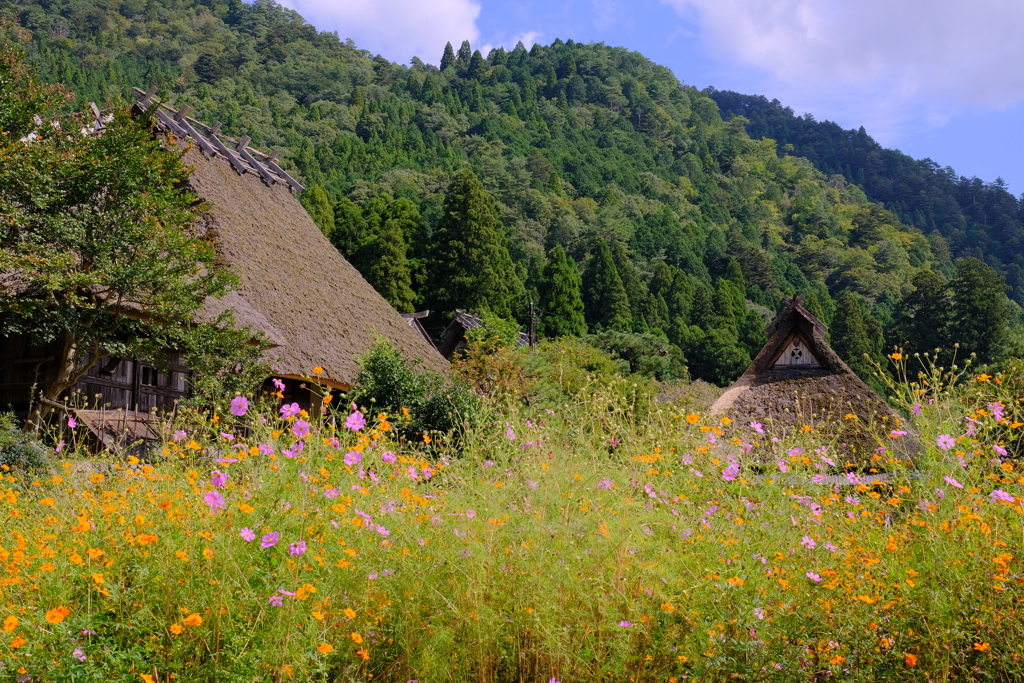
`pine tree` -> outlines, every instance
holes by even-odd
[[[583,277],[583,295],[586,319],[589,324],[607,329],[611,329],[626,332],[632,329],[632,319],[629,301],[619,275],[610,249],[604,240],[598,240]]]
[[[366,229],[366,224],[359,206],[347,198],[343,198],[335,204],[333,209],[334,217],[334,228],[328,236],[334,246],[347,258],[351,258],[365,237]]]
[[[472,53],[472,49],[469,40],[464,40],[461,45],[456,56],[456,62],[457,66],[460,71],[467,69],[471,59]]]
[[[952,310],[952,298],[948,287],[941,276],[930,270],[922,270],[914,276],[911,283],[915,289],[903,298],[899,305],[900,315],[895,324],[895,343],[901,345],[905,343],[910,351],[924,353],[934,353],[935,349],[942,348],[946,351],[951,351],[950,328],[950,317]]]
[[[952,336],[959,341],[963,351],[976,353],[980,363],[987,363],[996,360],[1001,356],[1008,336],[1008,326],[1011,314],[1011,308],[1006,295],[1008,288],[1003,277],[979,259],[971,257],[958,260],[956,264],[956,272],[951,284],[953,303]]]
[[[581,277],[574,261],[567,254],[559,244],[551,251],[543,272],[540,303],[546,314],[542,321],[544,335],[551,338],[560,337],[583,336],[587,331],[581,294]]]
[[[829,332],[832,347],[836,352],[858,376],[865,380],[871,377],[873,367],[865,355],[874,356],[874,348],[866,326],[861,305],[856,295],[848,291],[842,294],[838,302],[837,309]]]
[[[310,216],[326,236],[330,237],[334,229],[335,219],[332,203],[324,188],[319,185],[312,185],[302,198],[302,202]]]
[[[440,70],[443,71],[449,67],[454,65],[456,58],[451,42],[447,42],[440,63]]]
[[[524,291],[508,251],[504,229],[498,218],[494,200],[486,191],[472,170],[465,168],[456,173],[447,191],[440,220],[434,235],[433,285],[432,306],[443,311],[452,311],[457,308],[475,311],[488,311],[506,319],[512,319],[516,308],[521,305]]]
[[[397,310],[402,313],[413,312],[416,298],[412,288],[412,278],[407,256],[407,248],[400,221],[385,218],[360,247],[354,260],[363,276],[375,290]]]
[[[623,243],[619,241],[614,241],[611,248],[613,260],[629,302],[632,321],[632,331],[637,332],[642,332],[646,326],[643,310],[643,305],[646,298],[645,288],[639,277],[636,267],[630,258]]]

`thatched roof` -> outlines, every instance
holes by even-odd
[[[826,326],[802,306],[802,297],[797,296],[787,302],[783,310],[767,329],[768,342],[743,374],[711,407],[711,414],[726,414],[739,423],[759,422],[779,432],[810,425],[856,451],[872,450],[881,444],[905,454],[917,450],[910,435],[895,440],[887,435],[894,430],[906,430],[902,417],[848,367],[825,340]]]
[[[271,157],[247,146],[248,139],[236,142],[218,134],[218,126],[208,127],[165,107],[158,118],[159,126],[174,133],[180,144],[190,144],[183,161],[194,168],[188,182],[192,190],[211,206],[199,225],[215,243],[219,261],[241,279],[238,288],[223,299],[208,302],[203,315],[212,317],[228,306],[240,325],[264,331],[275,346],[268,353],[274,375],[299,379],[310,375],[315,366],[321,366],[326,383],[343,389],[353,384],[358,372],[357,360],[380,335],[410,359],[420,359],[424,369],[447,373],[448,364],[435,349],[389,305],[323,235],[293,194],[294,180],[278,168]],[[173,128],[176,114],[187,127],[185,139]],[[142,105],[150,103],[140,91],[136,94]]]

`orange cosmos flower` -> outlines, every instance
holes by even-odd
[[[905,653],[905,664],[910,667],[913,667],[917,665],[917,656],[911,653]]]
[[[60,606],[48,611],[45,616],[46,621],[52,624],[59,624],[70,614],[70,610],[64,606]]]
[[[325,642],[320,644],[317,648],[321,654],[328,654],[332,652],[334,648],[331,644]]]
[[[15,616],[11,615],[6,617],[3,623],[3,631],[8,633],[14,630],[19,624],[19,620]]]
[[[24,638],[20,637],[15,637],[10,643],[10,648],[17,648],[23,646],[28,642]]]
[[[973,649],[977,651],[982,652],[986,651],[990,649],[990,644],[986,642],[981,642],[979,643],[974,643]]]
[[[352,632],[350,638],[357,644],[361,644],[363,640],[361,635],[358,633]]]
[[[170,626],[170,630],[173,634],[178,635],[183,631],[183,627],[179,623],[175,623]]]
[[[687,423],[692,424],[696,424],[700,419],[699,415],[694,413],[689,414],[685,417]]]
[[[193,613],[184,619],[182,623],[189,626],[200,626],[203,622],[202,617],[197,613]]]

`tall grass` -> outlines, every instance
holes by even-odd
[[[446,457],[445,448],[395,440],[403,415],[351,417],[352,412],[283,416],[276,398],[171,431],[156,461],[148,462],[63,451],[52,471],[32,479],[9,470],[0,494],[1,679],[24,681],[666,681],[697,680],[1018,680],[1024,673],[1021,554],[1024,483],[1016,462],[998,454],[1015,434],[1019,373],[960,382],[933,392],[913,419],[925,448],[913,471],[880,453],[877,466],[893,473],[891,482],[873,484],[813,484],[813,476],[838,472],[813,430],[781,439],[676,406],[645,406],[639,415],[627,387],[597,378],[560,408],[512,408],[463,436],[460,457]],[[747,450],[773,451],[774,472],[753,474],[745,458]]]

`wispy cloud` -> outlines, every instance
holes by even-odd
[[[434,0],[428,3],[421,0],[282,0],[282,4],[295,10],[320,28],[336,30],[342,39],[352,38],[358,46],[397,62],[406,63],[414,56],[435,64],[439,62],[445,43],[450,41],[457,50],[463,40],[476,41],[479,37],[477,22],[481,9],[480,3],[474,0]]]
[[[897,128],[912,120],[938,126],[967,107],[1002,108],[1024,99],[1024,40],[1020,40],[1024,19],[1024,4],[1016,0],[663,0],[684,16],[697,20],[706,43],[722,61],[759,68],[767,77],[765,86],[787,97],[789,103],[821,108],[821,104],[844,105],[878,128]]]

